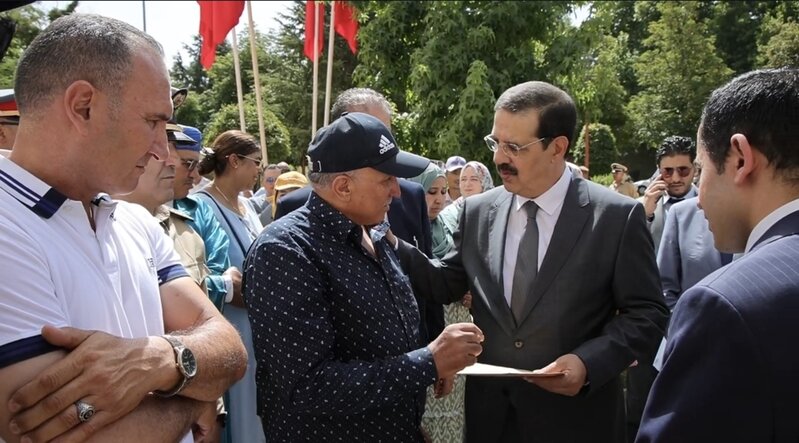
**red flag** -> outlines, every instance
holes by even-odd
[[[227,35],[234,26],[238,24],[239,19],[243,12],[245,4],[245,1],[198,1],[200,8],[200,25],[199,32],[202,38],[201,59],[202,66],[208,71],[215,60],[215,54],[217,46],[224,41]]]
[[[358,32],[359,26],[356,16],[357,10],[347,2],[341,1],[334,1],[335,15],[335,31],[345,39],[348,43],[349,47],[353,54],[357,53],[357,42],[356,37]]]
[[[304,53],[307,57],[313,61],[322,53],[324,44],[324,28],[325,14],[324,5],[316,1],[307,1],[306,5],[305,34]],[[314,52],[314,22],[318,30],[317,39],[317,46],[315,54]]]

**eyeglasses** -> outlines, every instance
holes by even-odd
[[[496,152],[501,147],[504,153],[509,156],[518,156],[521,151],[536,143],[551,139],[553,137],[542,137],[532,141],[522,146],[519,146],[513,143],[502,143],[498,141],[491,135],[488,135],[483,138],[487,146],[492,152]]]
[[[692,172],[692,168],[689,166],[681,166],[676,168],[670,167],[660,168],[660,171],[663,178],[668,178],[672,176],[676,170],[680,177],[687,177]]]
[[[276,181],[276,177],[268,177],[264,179],[265,182],[270,183],[274,183]]]
[[[186,171],[191,172],[197,168],[199,164],[199,160],[185,160],[183,159],[179,162],[188,170]]]
[[[265,165],[263,163],[262,159],[258,158],[255,158],[243,155],[238,154],[234,154],[238,157],[250,160],[254,162],[258,168],[263,168]]]

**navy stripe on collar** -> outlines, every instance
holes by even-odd
[[[44,196],[40,196],[35,192],[7,172],[0,169],[0,181],[6,185],[9,192],[14,198],[40,216],[48,219],[54,215],[55,213],[68,198],[55,189],[51,188],[46,192]]]
[[[61,349],[45,341],[41,335],[34,336],[22,339],[0,346],[0,369],[29,359]]]

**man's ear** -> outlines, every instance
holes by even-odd
[[[352,187],[353,183],[352,177],[346,174],[342,174],[335,177],[331,184],[331,188],[333,192],[338,199],[343,202],[349,202],[352,197],[353,191]]]
[[[552,149],[552,157],[564,158],[569,146],[569,141],[567,137],[563,136],[558,136],[553,139],[550,143],[550,149]]]
[[[760,165],[762,156],[750,145],[748,140],[744,134],[736,133],[731,136],[730,143],[731,146],[725,168],[726,167],[734,168],[734,183],[740,184],[751,178],[753,173],[757,170]]]
[[[94,112],[98,112],[97,105],[97,91],[89,82],[82,80],[74,82],[68,86],[63,95],[63,105],[67,118],[78,131],[80,133],[84,135],[88,134],[89,124]]]

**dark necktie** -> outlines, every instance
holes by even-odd
[[[531,200],[522,205],[528,216],[526,227],[519,245],[513,277],[512,291],[511,296],[511,309],[517,324],[521,322],[526,300],[537,274],[538,264],[538,252],[539,232],[535,217],[539,208],[534,201]]]

